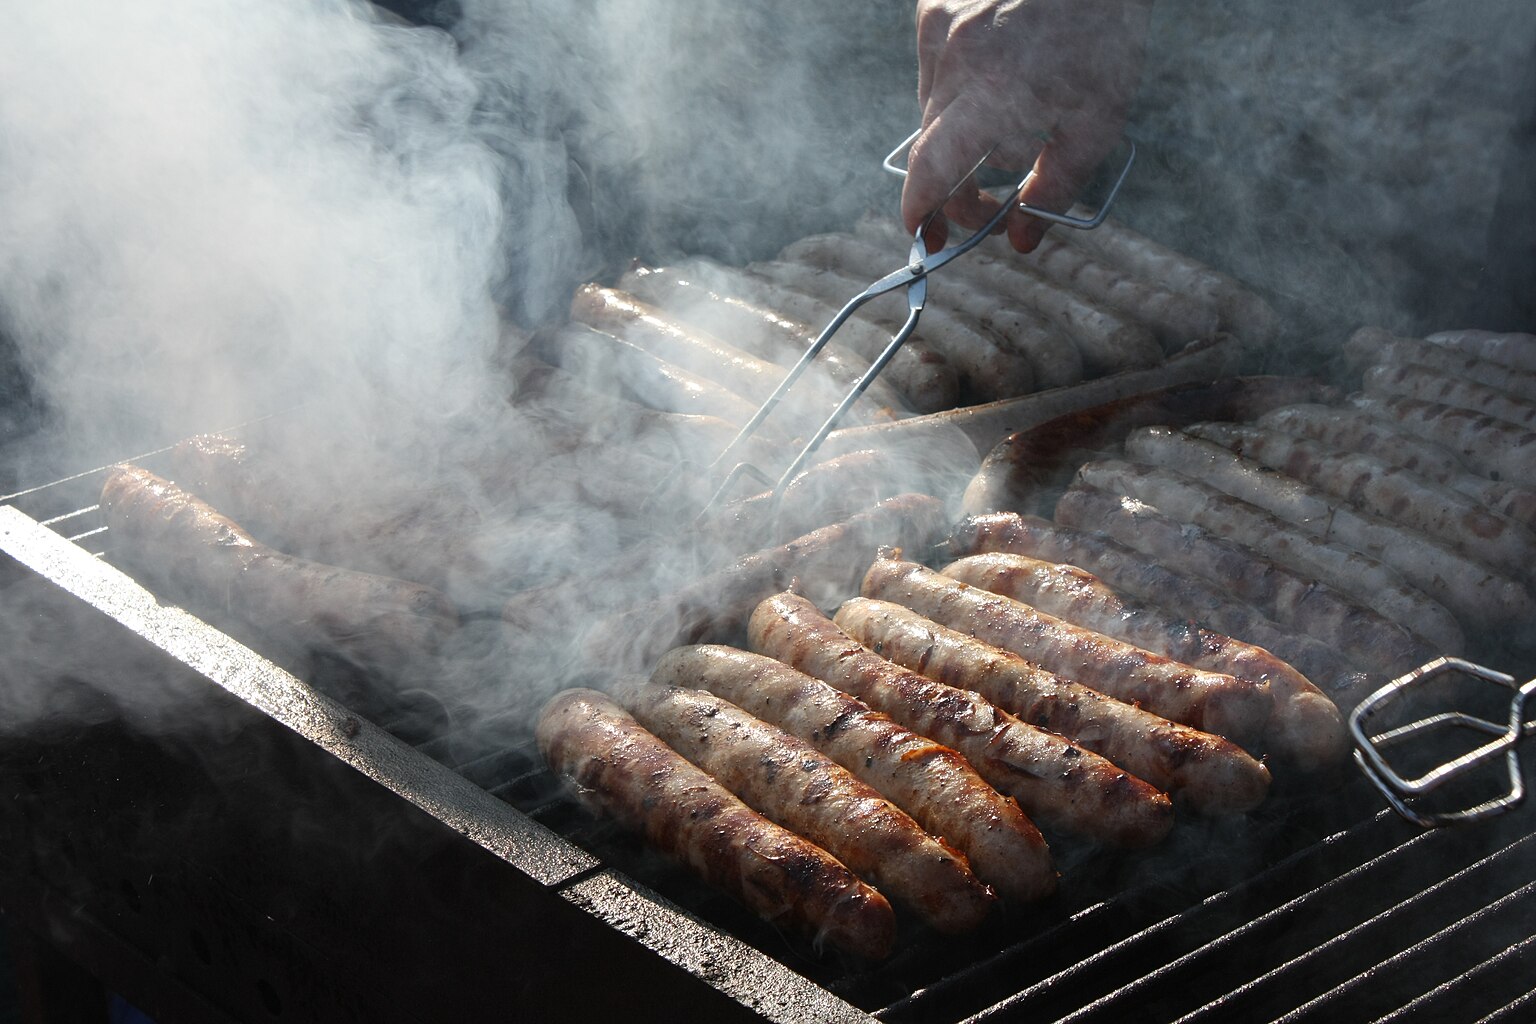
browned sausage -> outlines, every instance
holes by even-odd
[[[1031,817],[1059,831],[1116,846],[1137,847],[1152,845],[1164,838],[1173,824],[1171,803],[1163,793],[1081,747],[1026,724],[977,695],[935,682],[898,666],[869,651],[804,600],[781,594],[758,606],[750,625],[752,647],[852,694],[911,729],[960,751],[993,787],[1017,800]],[[878,614],[884,603],[855,599],[844,603],[838,614],[849,630],[857,630],[864,615]]]
[[[1395,676],[1429,660],[1437,653],[1435,645],[1393,620],[1310,575],[1299,573],[1251,548],[1226,539],[1199,526],[1166,516],[1149,504],[1078,483],[1061,496],[1055,513],[1062,524],[1083,529],[1093,528],[1162,565],[1193,576],[1267,612],[1275,621],[1325,642],[1367,670]],[[1459,640],[1460,632],[1452,620],[1448,639]],[[1450,620],[1442,610],[1439,618]]]
[[[1460,625],[1442,605],[1404,580],[1397,571],[1368,556],[1298,528],[1255,506],[1177,472],[1114,459],[1103,459],[1084,464],[1078,471],[1078,482],[1115,495],[1138,499],[1174,520],[1192,524],[1254,550],[1303,577],[1321,581],[1423,637],[1444,651],[1457,652],[1464,640]]]
[[[459,625],[457,612],[441,591],[393,578],[344,569],[283,554],[256,541],[243,528],[191,494],[139,466],[122,465],[108,472],[100,500],[113,538],[115,555],[130,562],[155,585],[169,588],[176,599],[237,618],[281,645],[330,651],[370,671],[392,673],[436,652]]]
[[[659,850],[694,869],[707,882],[731,894],[763,918],[811,936],[816,942],[874,960],[889,955],[895,940],[895,917],[887,900],[824,850],[762,817],[650,733],[607,697],[592,690],[569,690],[556,695],[541,712],[535,734],[542,754],[553,770],[571,784],[582,800],[647,838]]]
[[[1200,423],[1182,428],[1191,436],[1209,441],[1317,488],[1368,513],[1420,531],[1491,566],[1524,566],[1536,552],[1536,535],[1513,520],[1493,513],[1473,498],[1369,454],[1338,449],[1259,426],[1228,423]]]
[[[762,359],[787,367],[793,366],[816,337],[821,325],[813,326],[740,297],[721,294],[674,267],[641,267],[627,273],[619,280],[620,287],[685,323],[746,350]],[[869,363],[834,338],[815,356],[815,365],[846,390],[863,374]],[[898,416],[906,407],[905,399],[884,375],[870,383],[864,397],[882,412]]]
[[[944,627],[901,605],[888,604],[876,614],[863,615],[853,636],[885,658],[942,683],[975,692],[1029,724],[1063,736],[1155,786],[1181,797],[1193,810],[1210,814],[1241,813],[1258,805],[1269,791],[1269,773],[1259,762],[1225,739],[1173,722],[1046,671],[1013,654],[958,631]]]
[[[1181,567],[1171,555],[1152,558],[1101,533],[1081,530],[1037,517],[1007,512],[968,517],[958,524],[945,547],[947,554],[960,557],[994,551],[1016,553],[1088,569],[1110,585],[1170,615],[1180,616],[1272,651],[1314,680],[1325,680],[1332,686],[1343,677],[1356,675],[1360,670],[1381,672],[1384,666],[1367,661],[1357,666],[1335,648],[1267,617],[1260,609]],[[1119,504],[1086,488],[1074,488],[1068,495],[1086,493],[1092,498],[1103,498],[1107,516],[1119,512]],[[1403,668],[1424,663],[1426,656]]]
[[[1346,750],[1346,734],[1337,708],[1311,681],[1265,649],[1196,626],[1189,619],[1166,616],[1146,606],[1124,600],[1094,574],[1074,566],[1042,561],[1021,554],[993,553],[964,557],[939,570],[945,575],[1032,606],[1070,622],[1121,639],[1184,664],[1268,684],[1275,701],[1266,736],[1265,750],[1301,767],[1318,768],[1336,762]],[[1030,721],[1030,717],[1003,701],[1006,707]]]
[[[723,646],[678,647],[663,656],[652,675],[652,682],[706,689],[811,744],[913,816],[931,834],[963,851],[976,875],[1009,899],[1024,903],[1041,898],[1055,889],[1056,875],[1043,837],[1016,805],[988,785],[958,752],[913,732],[846,693],[771,658]]]
[[[882,891],[915,910],[928,924],[945,933],[960,933],[977,927],[990,909],[994,895],[970,872],[963,859],[932,838],[908,815],[815,748],[712,694],[698,689],[627,682],[616,687],[615,697],[641,724],[767,818],[821,846]]]
[[[1305,533],[1346,546],[1388,565],[1466,622],[1485,619],[1511,628],[1536,620],[1536,600],[1520,582],[1413,529],[1363,512],[1317,488],[1212,443],[1166,427],[1149,427],[1132,432],[1125,442],[1126,456],[1199,481],[1268,512]]]
[[[861,592],[864,596],[900,603],[935,621],[1027,658],[1034,664],[1126,702],[1135,703],[1167,719],[1243,742],[1259,738],[1273,703],[1267,685],[1185,666],[1092,630],[1083,629],[1009,599],[955,581],[921,565],[892,558],[878,558],[866,574]]]

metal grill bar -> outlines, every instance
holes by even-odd
[[[1298,978],[1309,970],[1320,973],[1329,965],[1351,962],[1339,947],[1352,942],[1356,951],[1371,944],[1374,930],[1395,923],[1393,915],[1413,910],[1484,867],[1501,859],[1520,846],[1529,846],[1529,836],[1423,890],[1415,889],[1414,880],[1402,880],[1396,887],[1400,893],[1405,887],[1413,891],[1411,896],[1347,930],[1308,948],[1305,952],[1277,966],[1182,1018],[1180,1024],[1186,1024],[1217,1013],[1229,1018],[1232,1013],[1244,1014],[1246,1019],[1259,1019],[1262,1015],[1258,1008],[1294,998],[1302,983]],[[1365,873],[1376,868],[1393,869],[1389,862],[1408,849],[1407,843],[1387,856],[1342,875],[1336,884],[1330,884],[1237,932],[1228,941],[1228,945],[1247,938],[1247,948],[1258,946],[1256,933],[1261,926],[1272,929],[1282,913],[1290,918],[1335,895],[1346,896],[1365,887]],[[1369,957],[1373,963],[1380,959],[1380,947],[1372,947]],[[1329,915],[1329,923],[1338,926],[1338,915]],[[1339,960],[1328,961],[1329,954],[1339,954]],[[1315,980],[1316,973],[1307,976],[1309,981]],[[1427,840],[1433,833],[1426,833],[1422,838]]]
[[[876,1014],[880,1019],[896,1022],[928,1020],[942,1014],[972,1013],[971,1021],[1001,1019],[1023,1012],[1038,1019],[1055,1019],[1163,964],[1172,956],[1250,919],[1255,898],[1278,902],[1336,879],[1339,862],[1360,864],[1401,843],[1407,830],[1386,811],[1288,855],[1267,859],[1271,868],[1235,878],[1224,893],[1216,869],[1232,867],[1219,852],[1205,851],[1215,894],[1200,905],[1209,912],[1203,917],[1179,915],[1189,904],[1189,898],[1168,893],[1161,883],[1086,908],[1063,922],[922,990]],[[1202,929],[1196,938],[1171,931],[1194,924]],[[1320,846],[1331,851],[1327,859],[1315,855]],[[1195,876],[1192,863],[1184,863],[1184,873]]]
[[[1445,982],[1377,1020],[1374,1024],[1399,1024],[1408,1020],[1447,1019],[1454,1015],[1465,1017],[1471,1007],[1507,999],[1486,1020],[1521,1003],[1536,1000],[1536,988],[1532,988],[1529,981],[1536,973],[1536,933],[1500,952],[1457,977]],[[1525,986],[1524,994],[1520,994],[1518,986]]]
[[[1378,1010],[1400,990],[1393,981],[1408,973],[1432,969],[1437,973],[1448,972],[1454,977],[1476,965],[1486,953],[1482,948],[1500,929],[1494,918],[1528,910],[1536,893],[1536,882],[1531,882],[1473,913],[1459,918],[1452,924],[1376,965],[1359,972],[1337,987],[1314,998],[1278,1020],[1275,1024],[1292,1024],[1311,1019],[1338,1020],[1362,1019]],[[1425,954],[1431,950],[1440,955],[1431,966]]]
[[[1532,989],[1503,1007],[1496,1010],[1480,1020],[1475,1024],[1514,1024],[1531,1020],[1536,1014],[1536,989]]]

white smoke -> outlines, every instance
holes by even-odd
[[[0,307],[41,390],[81,448],[106,457],[296,404],[381,390],[396,397],[452,403],[463,368],[482,360],[496,333],[488,286],[498,273],[500,212],[494,159],[469,125],[479,93],[446,34],[387,23],[366,5],[333,0],[263,5],[223,0],[159,0],[141,4],[27,4],[11,8],[0,44]]]

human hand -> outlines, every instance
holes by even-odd
[[[1064,213],[1119,142],[1140,73],[1152,0],[918,0],[917,27],[922,132],[910,149],[901,215],[912,233],[995,143],[988,166],[1035,170],[1019,202]],[[942,246],[948,234],[947,217],[966,227],[980,228],[999,206],[968,177],[924,236],[930,251]],[[1051,224],[1013,209],[1005,220],[1010,242],[1019,252],[1032,252]]]

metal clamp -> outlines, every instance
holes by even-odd
[[[1106,218],[1135,160],[1137,149],[1133,141],[1126,139],[1129,150],[1127,158],[1097,212],[1091,217],[1080,217],[1058,213],[1023,203],[1017,203],[1017,209],[1026,214],[1057,224],[1080,230],[1090,230],[1098,227]],[[910,135],[888,154],[882,162],[882,169],[903,178],[908,174],[907,168],[895,162],[906,152],[922,133],[923,129],[919,128]],[[1025,184],[1033,174],[1032,170],[1024,179]]]
[[[1425,828],[1480,820],[1509,811],[1523,802],[1526,793],[1519,754],[1521,740],[1536,733],[1536,721],[1526,721],[1526,703],[1536,691],[1536,678],[1519,686],[1513,677],[1461,659],[1442,657],[1415,669],[1377,690],[1351,712],[1348,725],[1356,748],[1354,754],[1357,764],[1399,814]],[[1456,672],[1513,690],[1505,722],[1487,720],[1458,710],[1435,714],[1372,735],[1366,728],[1371,719],[1411,690],[1424,687],[1434,678]],[[1406,778],[1389,764],[1384,750],[1432,731],[1466,728],[1495,738],[1464,754],[1439,764],[1415,778]],[[1457,810],[1428,812],[1415,806],[1415,801],[1501,755],[1505,760],[1508,779],[1508,791],[1476,805]]]

